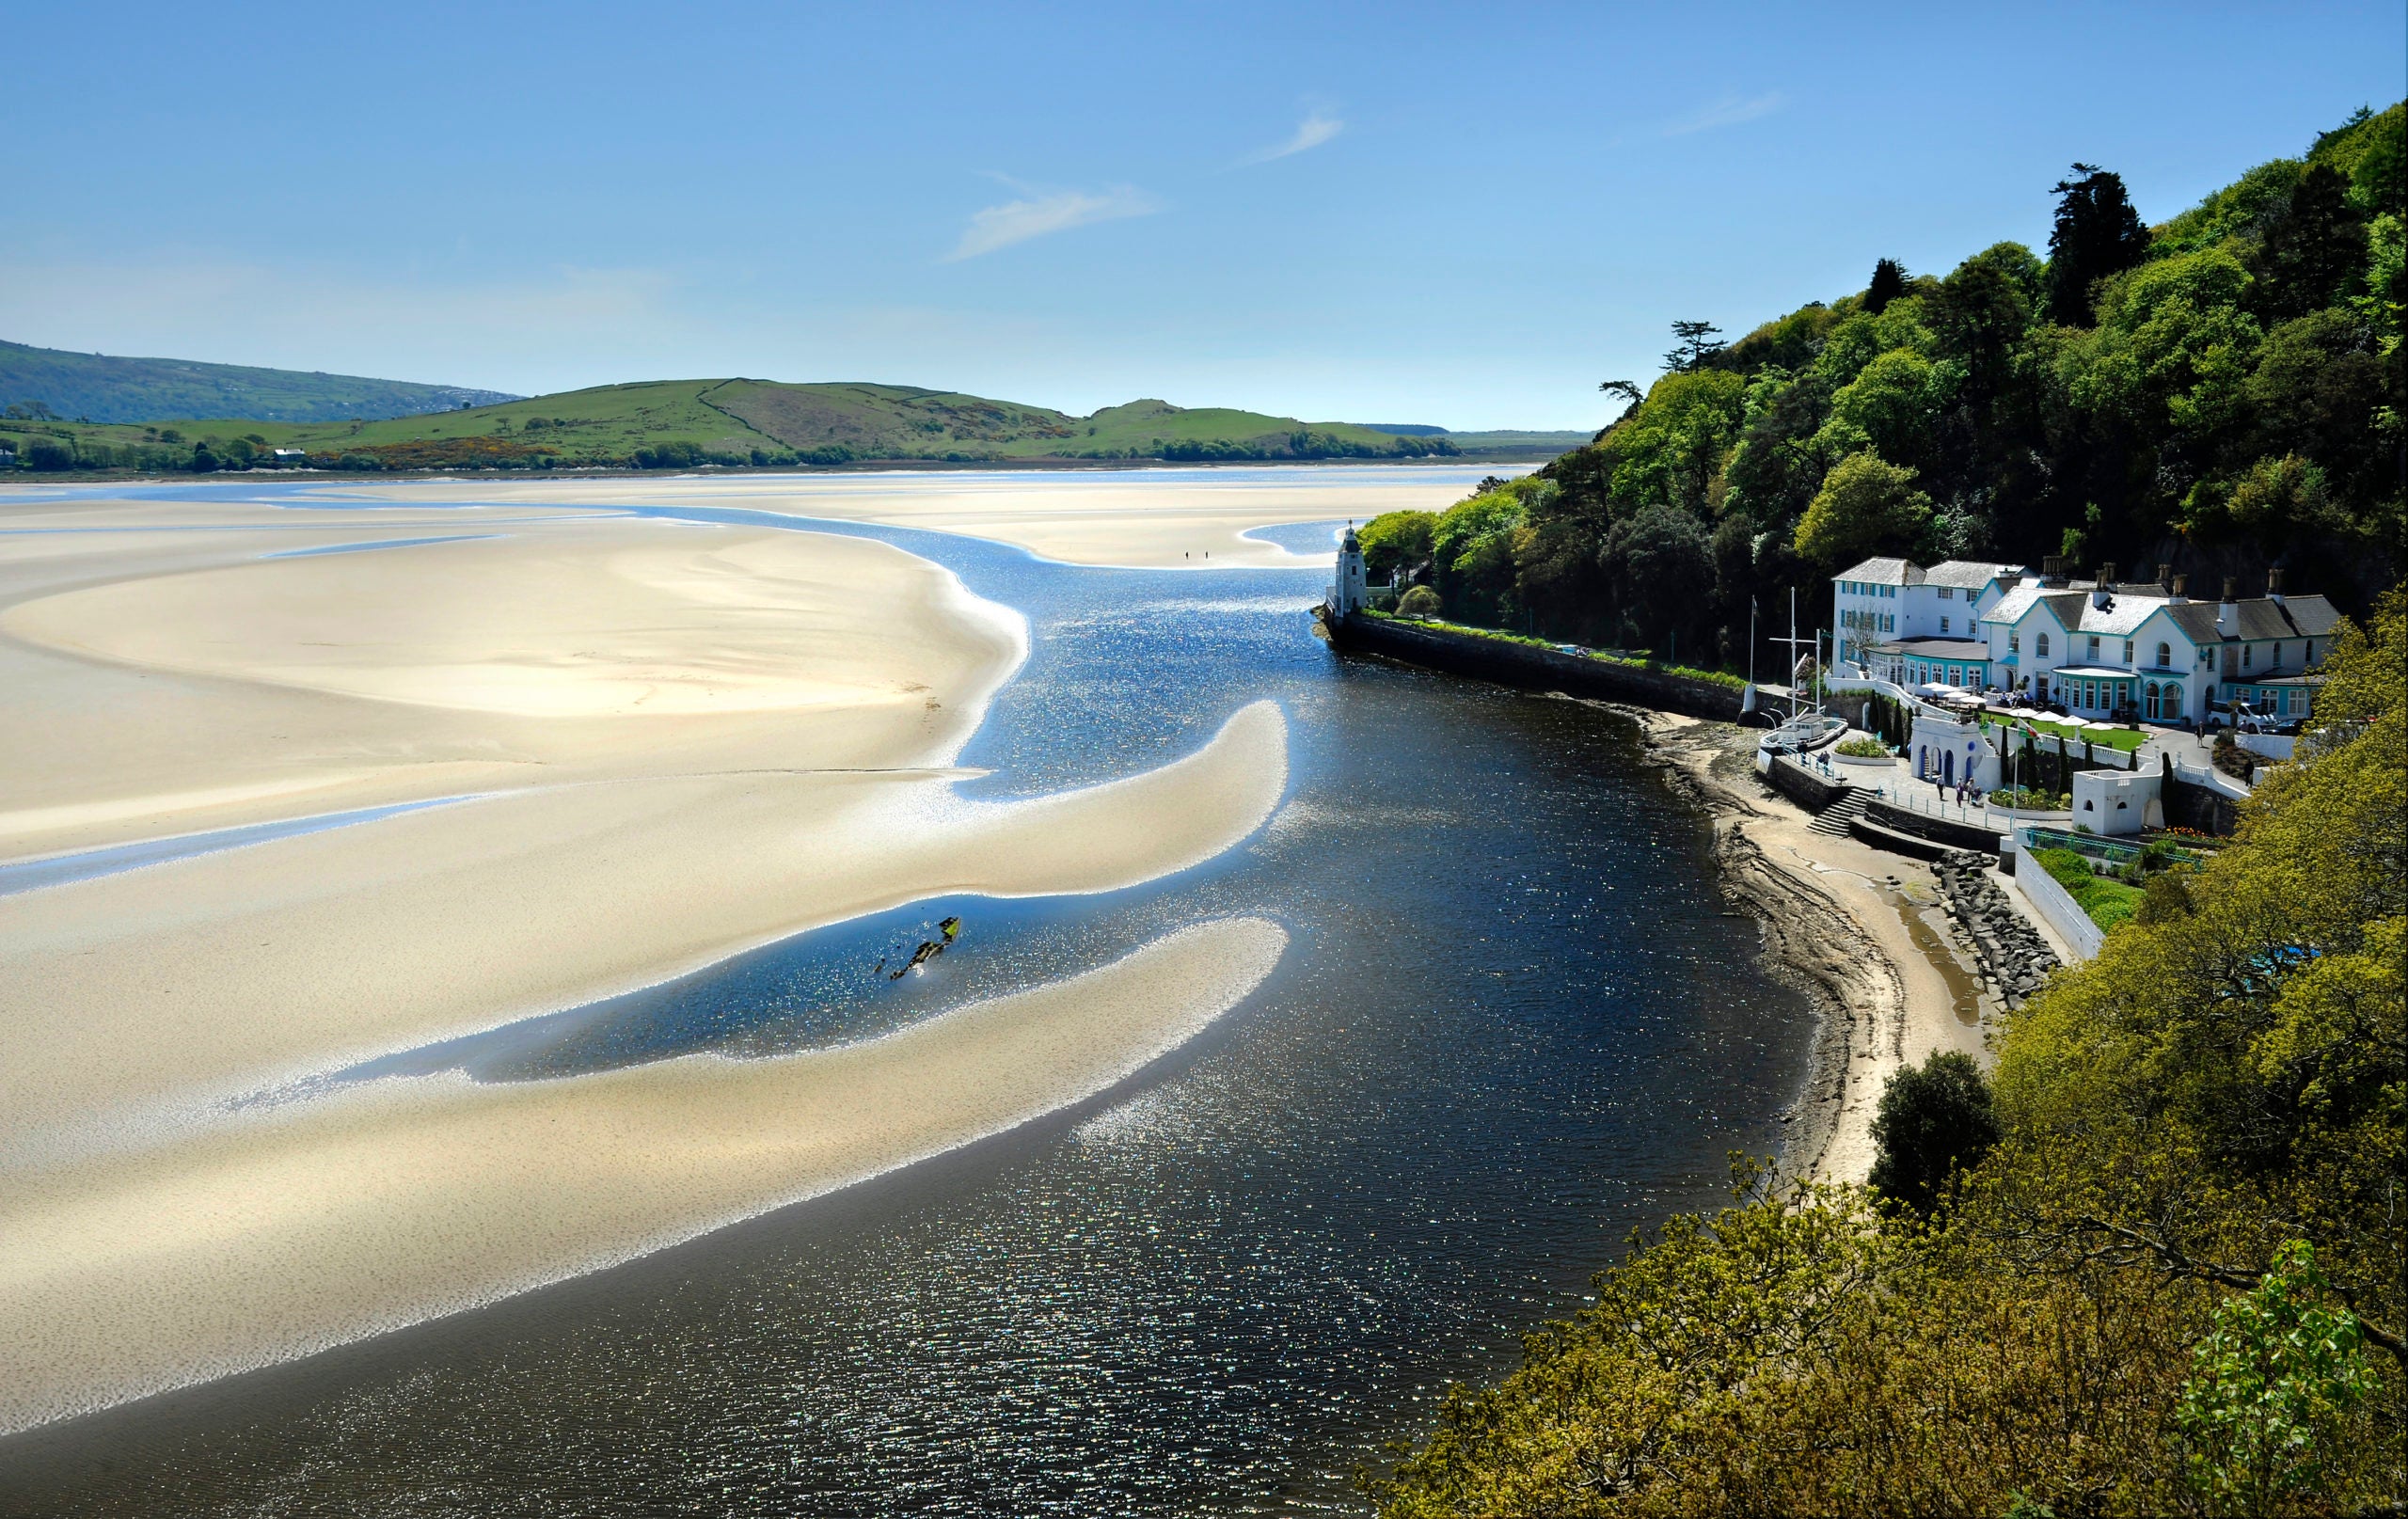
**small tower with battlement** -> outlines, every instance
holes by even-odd
[[[1336,562],[1335,578],[1325,598],[1325,606],[1334,618],[1342,619],[1364,608],[1367,602],[1367,573],[1359,543],[1354,525],[1350,520],[1341,540]]]

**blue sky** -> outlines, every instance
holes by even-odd
[[[2052,183],[2076,158],[2117,168],[2152,221],[2403,87],[2408,24],[2400,3],[2058,7],[756,6],[112,7],[12,7],[6,48],[9,195],[0,198],[0,337],[51,346],[344,372],[535,392],[628,379],[711,375],[889,380],[1087,410],[1142,396],[1337,419],[1488,427],[1596,426],[1603,377],[1653,378],[1673,318],[1710,318],[1735,333],[1804,302],[1859,289],[1877,256],[1936,272],[2001,238],[2045,244]]]

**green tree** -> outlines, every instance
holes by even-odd
[[[1849,455],[1833,467],[1800,520],[1796,532],[1796,550],[1803,559],[1821,566],[1839,567],[1877,552],[1909,552],[1932,521],[1932,505],[1927,496],[1913,487],[1917,471],[1891,464],[1869,451]]]
[[[1971,1057],[1957,1052],[1934,1052],[1920,1068],[1904,1068],[1890,1076],[1871,1129],[1878,1152],[1868,1180],[1876,1191],[1923,1214],[1931,1211],[1951,1174],[1976,1165],[2001,1136],[1988,1084]]]
[[[2143,262],[2147,255],[2150,235],[2131,202],[2120,176],[2093,165],[2075,163],[2072,178],[2059,182],[2052,190],[2060,197],[2050,242],[2050,317],[2059,325],[2089,326],[2093,313],[2092,290],[2098,281]]]
[[[1706,535],[1695,515],[1678,508],[1659,503],[1647,506],[1611,528],[1602,549],[1607,562],[1614,567],[1615,591],[1642,636],[1654,643],[1669,634],[1696,629],[1703,604],[1715,582],[1715,569]]]
[[[1431,560],[1438,514],[1413,510],[1398,510],[1372,518],[1357,530],[1357,541],[1365,560],[1367,571],[1373,580],[1392,580],[1399,571],[1413,572]]]
[[[2192,1481],[2218,1511],[2256,1514],[2272,1511],[2283,1495],[2317,1486],[2348,1415],[2378,1389],[2355,1315],[2319,1305],[2328,1290],[2305,1241],[2285,1244],[2257,1288],[2227,1298],[2215,1309],[2212,1328],[2194,1349],[2194,1377],[2183,1386],[2176,1418],[2188,1444]]]
[[[2252,292],[2254,308],[2268,321],[2284,321],[2332,304],[2345,295],[2364,269],[2368,249],[2368,229],[2351,203],[2349,182],[2330,165],[2310,164],[2281,211],[2265,228],[2252,269],[2258,278]]]

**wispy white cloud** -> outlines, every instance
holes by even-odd
[[[1022,198],[974,212],[957,246],[941,261],[950,262],[978,257],[1024,241],[1102,221],[1151,214],[1163,209],[1160,200],[1141,191],[1121,185],[1095,194],[1073,190],[1041,193],[1023,188]]]
[[[1238,162],[1241,166],[1263,163],[1306,151],[1323,145],[1333,139],[1344,130],[1345,124],[1342,119],[1325,111],[1316,109],[1302,121],[1292,135],[1284,142],[1251,154]]]
[[[1752,120],[1777,112],[1787,103],[1785,94],[1775,91],[1752,98],[1743,98],[1735,94],[1727,94],[1712,103],[1664,127],[1661,134],[1668,136],[1687,134]]]

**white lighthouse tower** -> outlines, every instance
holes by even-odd
[[[1350,520],[1340,544],[1336,564],[1335,579],[1325,598],[1325,606],[1333,618],[1341,620],[1363,608],[1367,600],[1367,573],[1359,543],[1354,526]]]

